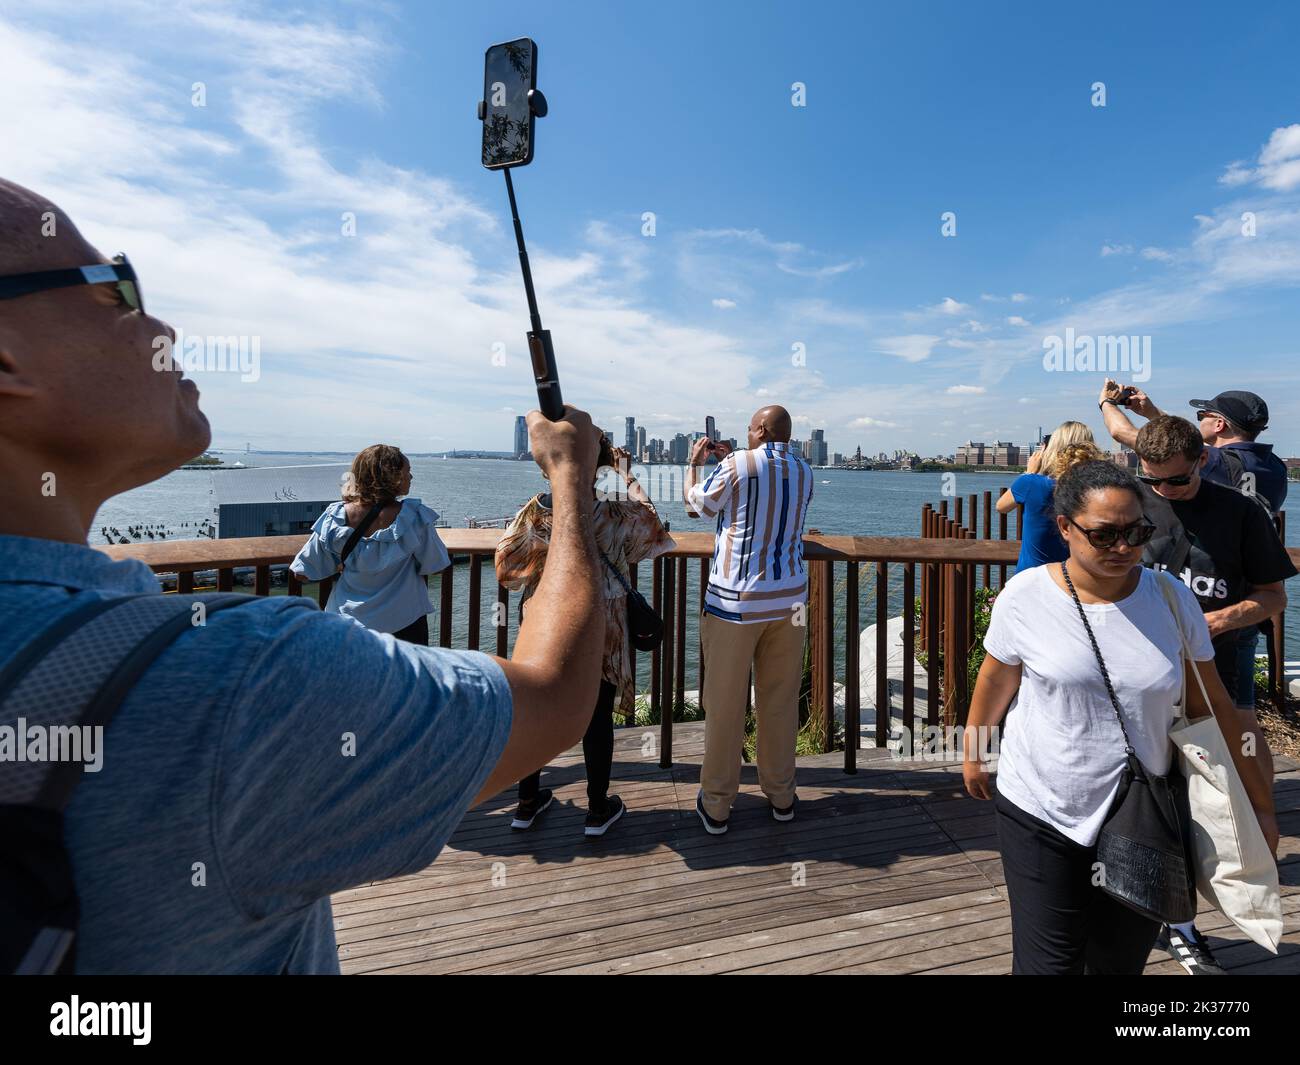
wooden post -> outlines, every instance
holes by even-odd
[[[687,578],[688,559],[684,556],[676,562],[677,576],[677,590],[676,599],[677,613],[676,622],[677,626],[676,645],[676,677],[675,704],[684,706],[685,700],[686,646]]]
[[[698,616],[701,622],[706,602],[707,589],[710,567],[710,558],[700,558],[699,563],[699,609]],[[697,672],[699,697],[701,706],[703,705],[703,696],[706,664],[702,648],[701,626],[697,626],[697,656],[698,668]]]
[[[833,638],[833,632],[826,631],[824,603],[834,590],[828,586],[827,562],[813,561],[807,565],[809,576],[809,595],[806,614],[809,630],[811,665],[811,684],[809,714],[810,731],[822,737],[824,743],[833,725],[833,701],[828,705],[825,698],[826,683],[828,672],[833,672],[833,667],[828,668],[828,641]],[[820,530],[809,529],[808,536],[820,535]],[[829,715],[831,724],[826,723]]]
[[[876,671],[876,695],[875,746],[883,749],[887,742],[892,710],[889,692],[887,662],[888,653],[887,634],[888,612],[888,564],[880,560],[876,565]]]
[[[446,648],[451,647],[452,637],[452,628],[454,565],[450,564],[439,573],[440,589],[439,630],[439,646]]]
[[[662,644],[651,651],[651,703],[652,715],[662,715],[661,666]],[[662,595],[662,573],[666,558],[660,557],[653,560],[651,564],[652,586],[652,606],[660,618],[664,618]]]
[[[857,774],[856,754],[860,744],[860,712],[859,615],[858,592],[859,562],[850,560],[847,564],[846,592],[845,697],[845,773]]]
[[[496,656],[503,658],[507,657],[508,647],[509,613],[509,592],[502,584],[498,583],[497,590],[497,607],[495,615],[501,619],[498,623],[494,617],[496,632]],[[635,672],[633,672],[633,681],[635,678]]]
[[[926,650],[926,634],[928,630],[927,620],[928,614],[928,590],[929,566],[923,566],[921,573],[920,600],[920,617],[919,622],[920,634],[918,644],[920,651]],[[925,540],[931,537],[931,527],[934,513],[929,503],[923,505],[921,536]],[[908,602],[907,607],[909,615],[912,609],[912,604]]]
[[[999,527],[998,538],[1003,541],[1007,540],[1008,532],[1008,515],[1000,512],[998,517]],[[1007,567],[1004,563],[999,566],[999,588],[1005,587],[1007,580]],[[1003,487],[998,490],[999,494],[998,497],[1000,500],[1007,489]]]
[[[915,732],[914,709],[915,698],[914,685],[915,659],[914,635],[915,629],[913,615],[909,612],[904,615],[902,638],[902,657],[903,665],[902,688],[902,719],[904,727],[910,736]],[[914,594],[915,572],[915,563],[904,563],[903,574],[903,599],[910,601]]]
[[[958,589],[962,578],[960,568],[954,564],[944,564],[943,569],[943,628],[942,643],[944,668],[943,673],[944,724],[954,724],[953,705],[956,689],[956,667],[954,653],[957,618]],[[955,538],[956,523],[950,519],[945,521],[945,539],[950,541]]]
[[[983,525],[982,536],[986,541],[991,539],[991,519],[993,508],[992,491],[986,490],[983,494]],[[992,579],[991,564],[986,563],[983,567],[983,587],[986,589],[990,588]]]
[[[670,768],[672,764],[672,726],[675,707],[673,700],[674,688],[673,680],[675,627],[673,623],[675,612],[675,558],[665,555],[662,559],[663,567],[662,589],[664,609],[662,615],[665,621],[661,660],[662,674],[660,679],[661,709],[661,768]]]
[[[940,710],[940,688],[939,653],[941,648],[940,627],[942,613],[941,600],[941,574],[944,567],[941,563],[928,563],[927,568],[930,572],[928,584],[927,633],[927,702],[926,721],[928,726],[938,726]]]
[[[483,556],[473,553],[470,557],[470,573],[467,644],[468,650],[478,650],[480,641],[481,615],[482,564]]]

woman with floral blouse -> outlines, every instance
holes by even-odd
[[[602,681],[592,720],[582,743],[588,782],[589,810],[585,826],[586,836],[602,836],[626,811],[619,796],[607,794],[612,765],[613,743],[613,711],[616,704],[625,721],[631,719],[635,709],[635,677],[632,669],[626,613],[626,594],[611,566],[628,579],[630,566],[657,557],[675,546],[646,495],[629,471],[629,455],[602,438],[597,483],[610,466],[616,469],[624,487],[616,494],[627,498],[602,498],[598,492],[593,514],[594,539],[609,565],[604,565],[606,617]],[[522,591],[521,612],[540,581],[547,554],[551,528],[550,495],[543,492],[526,503],[512,521],[498,545],[494,561],[498,581],[512,591]],[[519,804],[511,827],[526,830],[553,801],[553,790],[540,788],[540,770],[519,783]]]

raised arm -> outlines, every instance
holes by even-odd
[[[511,733],[501,757],[474,802],[480,801],[546,764],[548,760],[579,741],[588,726],[599,687],[604,637],[604,618],[598,559],[592,530],[593,486],[599,437],[587,413],[568,407],[563,420],[549,423],[537,410],[528,415],[530,442],[535,460],[550,479],[553,513],[551,537],[542,577],[530,603],[510,660],[498,660],[511,686],[513,713]]]

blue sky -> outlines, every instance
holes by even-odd
[[[967,437],[1023,441],[1071,416],[1095,426],[1100,373],[1044,371],[1044,338],[1064,333],[1150,337],[1150,395],[1172,413],[1225,388],[1252,388],[1269,401],[1277,450],[1300,455],[1296,320],[1300,268],[1300,10],[1282,3],[1215,10],[1214,5],[848,4],[159,4],[125,0],[99,13],[69,2],[0,5],[0,88],[27,103],[0,116],[6,175],[59,201],[103,250],[131,253],[155,311],[192,335],[256,335],[262,357],[256,381],[221,372],[196,372],[218,446],[347,450],[381,439],[415,450],[510,447],[513,415],[534,404],[523,341],[527,319],[501,178],[478,165],[478,101],[485,46],[527,33],[540,43],[540,79],[553,113],[539,123],[536,162],[515,175],[545,322],[553,332],[566,396],[618,432],[629,413],[657,436],[700,428],[711,412],[725,433],[739,433],[756,405],[783,401],[802,435],[824,426],[832,450],[949,452]],[[956,236],[941,236],[941,214],[956,213]],[[806,107],[791,106],[793,83],[806,85]],[[356,215],[356,236],[341,234],[343,212]],[[1092,106],[1094,82],[1105,83],[1106,107]],[[642,236],[643,213],[655,213],[655,236]],[[206,106],[193,106],[193,83],[202,81]]]

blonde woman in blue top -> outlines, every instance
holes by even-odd
[[[314,525],[310,536],[289,567],[301,582],[310,582],[338,576],[324,609],[351,617],[367,627],[413,643],[427,645],[430,604],[425,577],[450,565],[450,558],[435,528],[438,515],[416,498],[406,497],[412,482],[410,463],[398,448],[378,443],[358,453],[344,482],[342,501],[329,506]],[[346,544],[360,525],[363,533],[346,559],[342,558]]]
[[[1010,514],[1021,503],[1024,507],[1021,547],[1016,569],[1017,573],[1036,566],[1067,559],[1070,552],[1057,528],[1053,501],[1055,485],[1066,472],[1080,463],[1104,458],[1087,426],[1077,421],[1067,421],[1056,428],[1049,436],[1043,449],[1030,456],[1025,472],[1017,477],[995,504],[999,513]]]

